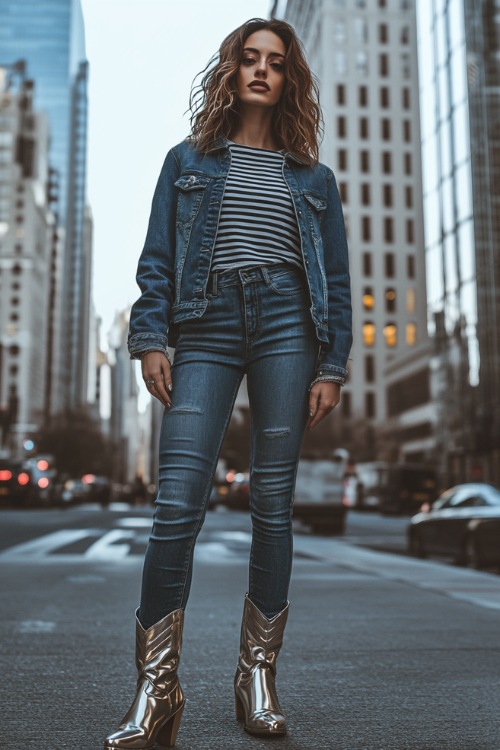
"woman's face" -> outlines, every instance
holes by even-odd
[[[266,107],[271,107],[277,104],[282,94],[285,82],[285,60],[286,50],[283,40],[273,32],[267,29],[262,29],[253,33],[245,40],[241,60],[236,79],[238,98],[243,104]]]

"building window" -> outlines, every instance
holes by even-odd
[[[10,321],[11,321],[15,322],[19,320],[19,314],[16,312],[12,312],[9,316]]]
[[[379,43],[383,44],[388,43],[389,39],[388,38],[388,26],[386,23],[382,23],[380,24],[379,25]]]
[[[363,341],[364,345],[369,347],[374,346],[375,342],[376,328],[373,322],[365,322],[362,329],[363,335]]]
[[[351,404],[351,393],[347,391],[343,387],[342,394],[340,403],[342,416],[345,418],[350,418],[352,413]]]
[[[408,143],[411,142],[411,123],[408,119],[403,122],[403,137],[404,141]]]
[[[344,50],[337,50],[335,56],[335,66],[337,75],[342,76],[346,75],[347,67],[346,54]]]
[[[389,118],[382,118],[381,123],[381,138],[386,141],[391,140],[391,122]]]
[[[345,138],[347,135],[347,122],[346,117],[340,115],[337,119],[337,134],[339,138]]]
[[[390,322],[386,324],[383,330],[386,346],[391,348],[397,346],[397,328],[396,323]]]
[[[414,223],[412,219],[408,219],[407,221],[406,219],[406,240],[408,244],[414,244]]]
[[[339,149],[338,152],[338,162],[339,170],[344,171],[346,171],[348,167],[348,163],[347,150],[345,149]]]
[[[394,253],[384,253],[384,262],[385,278],[394,278],[395,274],[395,257]]]
[[[413,0],[400,0],[400,4],[401,10],[405,11],[410,9],[411,3],[412,5]]]
[[[364,9],[366,6],[366,0],[356,0],[356,7],[362,9]]]
[[[411,108],[411,98],[410,89],[406,87],[402,89],[402,104],[404,109],[406,110],[410,110]]]
[[[394,288],[387,288],[385,294],[385,306],[386,312],[396,312],[396,292]]]
[[[393,192],[392,185],[386,183],[383,187],[383,201],[385,207],[392,207],[393,203]]]
[[[368,277],[372,277],[372,256],[370,252],[363,252],[362,261],[363,271],[363,275]]]
[[[372,287],[364,287],[362,301],[364,310],[371,311],[374,307],[375,303],[373,289]]]
[[[341,84],[337,85],[337,103],[340,105],[345,105],[346,103],[346,87],[344,84]]]
[[[386,8],[386,0],[378,0],[378,4],[379,8]]]
[[[408,26],[404,26],[401,30],[401,34],[400,39],[402,45],[406,45],[409,44],[410,36],[410,31]]]
[[[380,106],[383,108],[389,108],[390,104],[390,94],[388,86],[384,86],[380,88]]]
[[[356,57],[356,68],[357,72],[365,76],[368,75],[368,56],[366,51],[362,50],[357,52]]]
[[[375,359],[373,355],[365,355],[365,381],[371,383],[375,381]]]
[[[22,268],[19,264],[15,264],[12,268],[12,274],[17,276],[21,274],[22,272]]]
[[[392,153],[384,151],[382,154],[382,170],[384,174],[392,174]]]
[[[364,107],[368,106],[368,87],[364,85],[358,87],[358,100],[359,106]]]
[[[406,175],[411,175],[412,173],[412,155],[408,153],[404,154],[404,170]]]
[[[19,370],[18,365],[16,364],[11,364],[9,368],[9,371],[10,375],[17,375]]]
[[[361,172],[366,173],[370,173],[370,155],[369,151],[365,150],[361,150],[360,155],[360,168]]]
[[[345,182],[339,182],[339,192],[341,200],[342,203],[346,204],[348,201],[348,184]]]
[[[18,356],[20,352],[20,348],[18,345],[14,344],[9,347],[9,355],[13,357],[14,357]]]
[[[366,19],[358,17],[354,19],[354,25],[355,35],[357,43],[361,44],[365,44],[368,40],[368,25]]]
[[[406,52],[401,53],[401,71],[403,78],[410,78],[411,72],[410,55]]]
[[[15,306],[19,305],[19,301],[20,303],[19,297],[11,297],[10,301],[10,305]]]
[[[406,308],[408,313],[414,313],[415,311],[416,297],[414,288],[408,288],[406,296]]]
[[[361,183],[361,204],[367,206],[371,205],[371,188],[369,183]]]
[[[405,189],[405,204],[407,208],[412,208],[413,206],[413,188],[410,186],[406,186]]]
[[[367,419],[374,419],[376,414],[375,407],[375,394],[372,392],[365,392],[365,415]]]
[[[17,243],[15,246],[15,253],[18,254],[22,254],[23,248],[23,246],[22,245]]]
[[[385,217],[384,220],[384,241],[387,243],[394,243],[394,223],[392,217]]]
[[[344,20],[340,19],[336,21],[335,28],[335,40],[337,43],[341,43],[345,42],[346,38],[346,24]]]
[[[361,219],[361,228],[362,240],[365,242],[370,242],[372,237],[371,228],[371,219],[367,216],[362,216]]]
[[[383,53],[379,55],[379,75],[385,77],[389,75],[389,57],[387,53]]]
[[[408,255],[407,258],[407,275],[409,279],[414,279],[415,277],[415,257],[412,255]]]
[[[416,325],[413,323],[408,323],[406,326],[406,342],[408,346],[414,346],[416,343]]]
[[[359,134],[361,139],[368,139],[369,137],[369,123],[368,118],[364,117],[362,117],[359,121]]]

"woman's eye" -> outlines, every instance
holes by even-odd
[[[284,69],[284,65],[280,63],[271,63],[271,67],[273,67],[273,69],[279,72],[283,71]]]
[[[242,61],[245,64],[252,64],[256,62],[254,59],[250,58],[243,58]]]

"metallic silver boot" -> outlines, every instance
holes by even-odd
[[[169,748],[174,746],[184,706],[184,697],[177,676],[182,639],[184,610],[177,609],[146,630],[142,626],[136,614],[136,664],[138,673],[137,684],[137,693],[133,703],[116,732],[107,737],[104,744],[105,750],[153,750],[153,748]]]
[[[236,709],[236,718],[245,722],[244,727],[247,732],[257,735],[277,735],[286,733],[285,717],[280,707],[275,687],[276,660],[282,645],[283,635],[287,619],[289,605],[271,619],[267,618],[246,595],[241,630],[240,654],[234,682]]]

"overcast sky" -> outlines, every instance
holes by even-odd
[[[90,66],[89,97],[88,194],[94,220],[94,276],[93,295],[97,313],[103,320],[103,333],[107,334],[113,320],[115,310],[123,310],[139,296],[135,278],[137,262],[144,241],[152,195],[166,151],[189,133],[188,115],[183,115],[188,106],[191,83],[196,74],[201,71],[227,34],[251,17],[268,17],[272,0],[97,0],[82,0],[85,23],[87,55]]]

